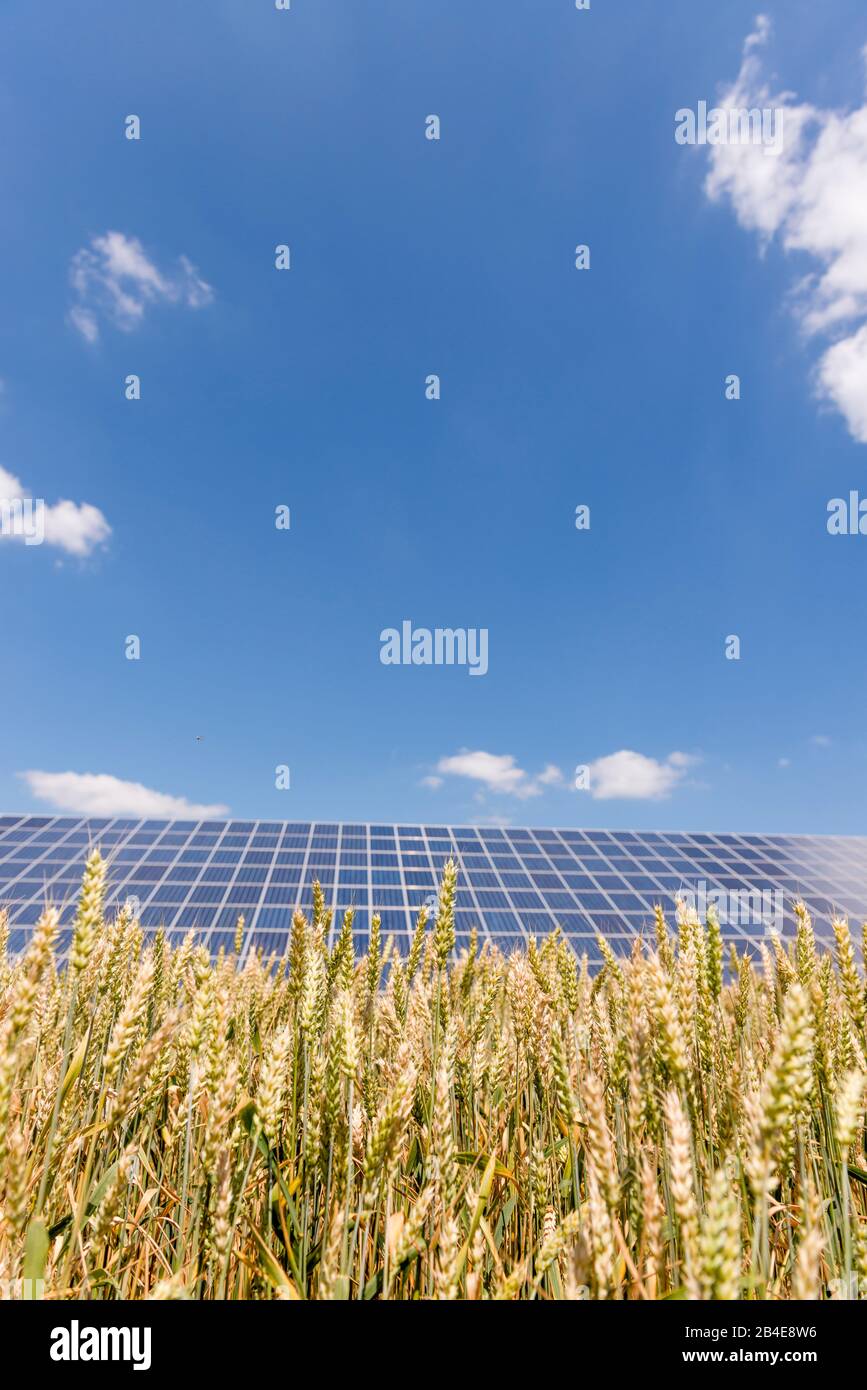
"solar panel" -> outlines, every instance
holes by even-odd
[[[184,932],[194,927],[215,949],[241,913],[246,917],[248,949],[286,941],[295,908],[309,908],[313,881],[318,879],[337,921],[352,906],[358,933],[366,934],[372,913],[379,912],[384,931],[406,939],[422,904],[434,905],[438,878],[449,854],[459,863],[458,944],[474,929],[505,948],[558,927],[595,960],[597,932],[625,951],[635,933],[652,936],[654,903],[670,911],[682,896],[703,916],[708,904],[716,908],[724,938],[742,950],[776,932],[788,936],[794,928],[793,901],[801,897],[812,912],[817,937],[830,940],[833,914],[867,919],[867,838],[847,837],[443,826],[235,821],[180,822],[9,815],[0,816],[0,905],[9,911],[12,950],[21,949],[47,901],[60,909],[62,925],[69,926],[86,855],[98,844],[109,861],[109,905],[133,900],[145,928]]]

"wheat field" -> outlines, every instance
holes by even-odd
[[[7,955],[8,927],[0,915],[0,1288],[37,1290],[48,1299],[813,1299],[857,1297],[867,1278],[867,1162],[865,1158],[865,984],[845,920],[834,922],[835,951],[818,948],[808,913],[797,904],[797,938],[786,945],[772,936],[754,959],[725,953],[719,924],[679,905],[671,925],[657,908],[654,937],[620,959],[600,940],[603,965],[594,975],[557,932],[507,957],[489,943],[455,948],[456,867],[446,864],[434,921],[422,912],[406,955],[372,923],[364,957],[356,958],[350,914],[334,924],[316,887],[309,916],[296,912],[285,957],[264,959],[248,947],[240,919],[233,951],[213,959],[192,933],[174,945],[159,931],[150,940],[127,911],[105,917],[106,864],[97,849],[88,858],[68,955],[57,960],[58,915],[47,907],[23,954]]]

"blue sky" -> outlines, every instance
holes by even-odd
[[[863,833],[866,537],[827,535],[828,500],[867,486],[867,224],[866,15],[857,0],[776,3],[727,5],[530,3],[298,0],[283,14],[267,0],[40,9],[10,0],[0,17],[5,63],[0,85],[5,242],[0,330],[0,469],[50,508],[45,545],[0,537],[4,662],[0,804],[6,809],[161,813],[224,806],[236,816]],[[675,112],[733,87],[782,94],[796,138],[768,180],[765,152],[676,145]],[[488,629],[490,670],[381,664],[379,633],[408,619],[417,626]],[[141,401],[123,398],[127,374],[141,376]],[[291,271],[275,270],[274,247],[291,246]],[[574,269],[576,244],[591,246],[591,270]],[[740,375],[741,400],[724,399],[726,374]],[[590,766],[590,790],[573,790],[575,766]],[[428,374],[441,376],[441,400],[424,398]],[[727,635],[741,637],[741,660],[725,660]],[[277,505],[291,507],[291,530],[274,528]],[[592,508],[589,532],[573,526],[580,503]],[[141,140],[124,137],[128,114],[141,117]],[[424,138],[428,115],[441,117],[440,141]],[[141,660],[125,658],[128,635],[141,637]],[[278,765],[291,768],[291,788],[274,787]]]

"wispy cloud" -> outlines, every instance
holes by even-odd
[[[179,256],[175,270],[162,272],[148,256],[139,240],[116,231],[108,231],[77,252],[70,263],[70,282],[76,299],[69,311],[70,322],[87,342],[94,343],[99,337],[101,319],[124,331],[131,331],[139,326],[149,305],[160,303],[198,309],[213,302],[214,292],[186,256]]]
[[[832,740],[830,737],[824,734],[816,734],[810,737],[810,742],[815,746],[825,748],[831,746]]]
[[[589,791],[593,799],[604,800],[614,799],[651,800],[665,798],[683,780],[689,767],[698,760],[692,756],[681,752],[673,752],[663,762],[632,750],[620,750],[596,760],[589,765]]]
[[[533,776],[519,766],[515,757],[509,754],[494,754],[480,750],[473,751],[464,749],[457,754],[441,758],[436,766],[435,775],[424,779],[424,784],[431,787],[441,785],[445,776],[458,776],[474,781],[489,792],[525,799],[540,795],[544,787],[562,784],[564,780],[561,771],[553,764],[548,764],[541,773]]]
[[[718,104],[725,108],[777,108],[783,112],[782,150],[773,156],[757,145],[731,144],[711,146],[711,168],[704,186],[711,200],[728,199],[741,225],[758,232],[764,245],[778,235],[785,250],[810,255],[818,267],[799,280],[794,291],[797,312],[806,335],[834,339],[823,351],[816,368],[817,392],[842,414],[853,438],[867,444],[867,103],[849,112],[824,109],[796,101],[792,93],[773,94],[763,74],[762,50],[770,34],[770,21],[760,15],[755,32],[746,40],[741,70]]]
[[[51,505],[42,502],[39,515],[43,542],[77,557],[86,558],[111,535],[111,528],[102,512],[91,504],[61,500]],[[0,506],[38,502],[15,475],[0,467]],[[17,527],[2,525],[0,529],[0,540],[24,540],[22,532]]]
[[[564,778],[560,769],[554,764],[548,763],[535,780],[542,786],[557,786],[564,784]]]
[[[140,783],[125,781],[108,774],[101,774],[29,770],[19,774],[35,798],[67,813],[104,817],[117,816],[171,818],[212,818],[226,815],[229,809],[226,805],[191,803],[184,798],[153,790]]]

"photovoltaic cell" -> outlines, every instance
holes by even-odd
[[[196,928],[215,950],[244,912],[248,949],[280,950],[286,944],[295,908],[309,908],[312,882],[318,877],[337,926],[346,908],[354,909],[356,931],[365,936],[374,912],[403,949],[422,903],[435,910],[437,882],[446,858],[453,855],[459,864],[458,941],[473,929],[506,947],[558,927],[596,960],[595,933],[606,935],[615,950],[627,950],[635,933],[653,935],[653,905],[659,903],[670,913],[677,897],[686,897],[702,915],[709,902],[716,907],[725,940],[744,950],[777,931],[785,937],[794,930],[793,901],[803,899],[812,913],[817,937],[830,940],[833,915],[867,918],[867,838],[740,834],[285,822],[143,821],[139,820],[0,815],[0,906],[8,910],[12,950],[23,948],[46,902],[58,907],[64,928],[71,926],[80,878],[88,852],[98,844],[109,862],[109,904],[115,907],[132,898],[146,929],[161,925],[174,934]]]

